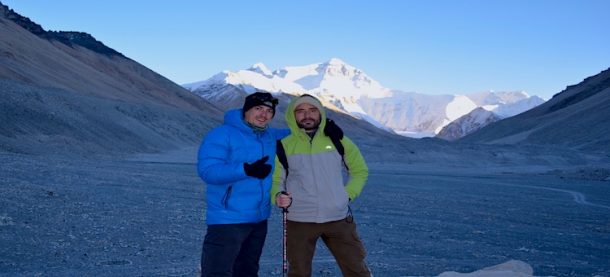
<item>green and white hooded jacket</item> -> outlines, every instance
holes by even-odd
[[[339,220],[346,218],[350,199],[354,200],[361,192],[366,182],[368,175],[368,168],[362,155],[357,147],[349,138],[345,137],[341,140],[345,150],[344,160],[349,170],[347,183],[343,177],[343,165],[342,158],[334,146],[330,138],[326,136],[323,131],[326,123],[326,112],[319,100],[309,95],[303,95],[292,100],[285,113],[287,124],[291,131],[290,135],[281,140],[287,156],[289,170],[288,175],[276,156],[271,193],[271,200],[275,205],[275,195],[282,190],[290,193],[292,197],[292,203],[288,210],[288,220],[300,222],[321,223]],[[295,104],[297,100],[312,104],[320,109],[321,123],[313,139],[302,129],[298,127],[294,114]],[[311,98],[299,100],[303,97]]]

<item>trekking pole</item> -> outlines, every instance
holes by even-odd
[[[282,250],[283,252],[282,257],[283,255],[282,267],[283,271],[282,276],[286,276],[288,268],[287,261],[287,253],[286,249],[287,243],[287,215],[288,211],[287,208],[282,208],[283,220],[283,245]]]

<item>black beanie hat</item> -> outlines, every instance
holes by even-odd
[[[272,109],[275,115],[275,109],[278,103],[278,99],[274,98],[270,93],[264,92],[256,92],[245,97],[245,101],[242,109],[244,114],[250,109],[256,106],[263,105],[268,107]]]

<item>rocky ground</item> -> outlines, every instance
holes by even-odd
[[[373,163],[370,178],[362,195],[352,206],[360,233],[368,252],[367,260],[375,276],[434,276],[447,271],[470,272],[516,259],[532,266],[534,276],[610,276],[610,183],[604,178],[581,178],[575,173],[566,178],[566,168],[534,173],[517,167],[483,171],[478,168],[436,168],[424,166]],[[0,242],[0,276],[192,276],[196,274],[204,233],[204,185],[197,176],[193,159],[148,157],[112,158],[93,159],[0,154]],[[261,276],[276,276],[281,274],[281,215],[275,208],[269,222],[269,232],[261,263]],[[341,276],[333,259],[321,243],[314,259],[314,276]],[[593,168],[587,176],[598,175],[599,170]]]

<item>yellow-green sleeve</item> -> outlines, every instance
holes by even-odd
[[[344,158],[349,170],[349,179],[345,187],[345,189],[350,199],[353,200],[359,196],[367,181],[369,172],[365,160],[357,146],[348,138],[344,137],[342,140],[343,146],[344,144],[345,154]]]
[[[275,169],[273,173],[272,180],[272,185],[270,195],[271,199],[271,203],[272,205],[276,205],[276,199],[275,195],[283,190],[284,183],[285,177],[285,170],[284,168],[279,161],[279,160],[276,155],[274,162],[275,162]]]

